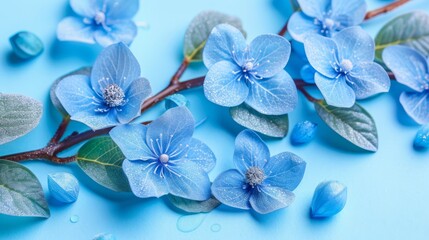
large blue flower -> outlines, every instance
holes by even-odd
[[[329,37],[334,36],[339,31],[345,28],[358,25],[363,21],[366,11],[366,5],[365,0],[298,0],[300,6],[303,12],[296,12],[291,17],[288,24],[288,31],[293,38],[299,42],[303,42],[307,33],[315,33]]]
[[[170,109],[159,118],[147,126],[141,125],[124,125],[118,126],[110,131],[110,135],[123,152],[126,158],[123,163],[123,169],[130,183],[131,188],[134,194],[138,197],[144,198],[151,197],[159,197],[169,193],[183,198],[202,201],[210,198],[210,181],[207,172],[211,170],[215,164],[215,157],[211,150],[202,142],[192,137],[194,129],[194,120],[190,112],[184,107],[178,107]]]
[[[127,46],[122,43],[118,43],[105,48],[100,54],[94,64],[91,72],[91,76],[81,75],[73,75],[63,79],[58,85],[56,90],[56,94],[62,105],[71,117],[71,119],[82,122],[93,129],[98,129],[121,124],[128,123],[136,117],[140,115],[140,108],[142,103],[151,94],[151,88],[148,80],[140,77],[140,67],[137,61]]]
[[[139,6],[139,0],[70,0],[70,4],[74,12],[80,16],[78,17],[67,17],[60,22],[57,29],[57,36],[59,40],[66,41],[75,41],[88,43],[92,44],[96,42],[105,47],[114,43],[123,42],[128,45],[131,44],[137,33],[137,28],[134,22],[131,20],[138,10]]]
[[[293,202],[294,198],[293,190],[298,186],[302,179],[305,169],[306,163],[300,158],[292,153],[284,152],[274,156],[270,157],[269,149],[255,132],[248,130],[243,130],[237,137],[235,143],[234,162],[237,169],[233,169],[226,171],[218,176],[213,183],[211,188],[214,196],[221,202],[232,207],[243,209],[252,209],[259,213],[268,213],[288,206]]]
[[[244,102],[254,109],[261,113],[271,115],[279,115],[287,113],[293,110],[297,103],[297,92],[293,81],[287,72],[283,70],[287,63],[290,55],[291,49],[289,42],[281,36],[270,34],[257,36],[248,46],[242,34],[238,29],[226,24],[221,24],[213,29],[207,41],[203,54],[204,63],[209,70],[206,76],[204,84],[204,92],[206,97],[212,102],[222,106],[230,107],[239,105]]]
[[[400,94],[400,102],[408,115],[418,123],[421,124],[425,124],[429,123],[429,66],[427,58],[417,51],[409,47],[403,46],[392,46],[384,49],[382,56],[384,62],[391,70],[394,74],[397,81],[409,87],[413,91],[407,91]]]
[[[314,79],[317,86],[320,90],[328,104],[337,107],[352,107],[356,99],[363,99],[374,95],[381,92],[387,92],[390,87],[390,80],[385,70],[378,64],[373,62],[374,58],[374,41],[369,34],[359,27],[350,27],[336,34],[332,39],[315,34],[309,34],[306,38],[304,42],[305,51],[309,62],[316,71]]]

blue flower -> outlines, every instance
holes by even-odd
[[[336,33],[348,27],[359,25],[364,19],[366,12],[366,5],[365,0],[298,0],[300,6],[303,12],[296,12],[290,17],[288,25],[288,31],[293,38],[299,42],[303,42],[306,34],[312,33],[316,33],[323,36],[330,37],[334,36]]]
[[[265,214],[288,206],[293,202],[294,198],[293,190],[298,186],[302,179],[305,169],[306,163],[300,158],[292,153],[284,152],[274,156],[270,157],[269,149],[257,134],[249,130],[243,130],[237,137],[235,142],[234,163],[237,169],[233,169],[222,173],[216,178],[211,187],[213,195],[222,203],[240,209],[252,209],[259,213]]]
[[[91,76],[81,75],[73,75],[62,80],[58,85],[56,90],[56,94],[62,105],[71,117],[71,119],[82,122],[93,129],[99,129],[120,124],[128,123],[136,117],[140,115],[140,107],[144,100],[150,95],[151,91],[150,85],[147,79],[140,77],[140,67],[137,61],[127,46],[122,43],[118,43],[108,47],[101,52],[94,64],[91,72]]]
[[[80,17],[65,17],[59,24],[57,30],[57,36],[59,40],[66,41],[75,41],[93,44],[95,42],[105,47],[114,43],[123,42],[128,45],[131,44],[137,33],[137,28],[134,22],[131,20],[138,10],[139,6],[139,0],[70,0],[70,4],[73,11]]]
[[[347,187],[343,184],[337,181],[327,181],[319,184],[316,188],[313,197],[311,205],[311,217],[316,218],[321,218],[330,217],[340,212],[344,207],[346,203],[347,199]]]
[[[189,110],[185,107],[177,107],[168,110],[159,118],[147,126],[141,125],[124,125],[118,126],[110,131],[110,135],[116,144],[120,147],[126,158],[123,163],[123,169],[129,181],[132,190],[135,195],[142,198],[153,197],[159,197],[169,193],[173,195],[188,199],[202,201],[211,197],[210,188],[210,181],[207,172],[211,170],[215,164],[215,157],[211,150],[202,142],[192,137],[194,129],[194,120]]]
[[[374,42],[370,35],[359,27],[350,27],[338,33],[332,38],[325,37],[315,34],[309,34],[304,42],[305,51],[310,64],[317,71],[314,77],[316,85],[320,90],[326,101],[330,105],[338,107],[350,107],[354,105],[356,99],[362,99],[367,98],[381,92],[387,92],[390,87],[390,80],[388,75],[384,69],[378,64],[373,62],[374,58]]]
[[[208,39],[204,49],[203,56],[204,63],[209,70],[204,81],[204,91],[206,98],[216,104],[227,107],[231,107],[239,105],[244,102],[254,109],[263,114],[272,115],[278,115],[285,114],[292,111],[295,107],[297,103],[297,93],[296,88],[292,79],[287,72],[282,69],[287,65],[291,50],[290,44],[287,40],[280,36],[271,34],[257,36],[248,46],[243,35],[238,29],[226,24],[222,24],[215,27],[212,31]]]
[[[429,70],[428,59],[416,50],[405,46],[392,46],[384,49],[382,56],[384,63],[390,68],[398,82],[407,86],[412,90],[401,93],[400,98],[400,102],[408,115],[415,121],[420,124],[425,124],[429,123]]]

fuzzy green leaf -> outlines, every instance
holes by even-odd
[[[51,87],[50,92],[50,98],[52,103],[56,108],[63,116],[67,116],[68,114],[62,105],[57,97],[55,92],[58,84],[61,81],[65,78],[74,75],[85,75],[90,76],[92,67],[83,67],[62,76],[55,80]]]
[[[197,15],[191,22],[187,29],[185,34],[184,47],[184,52],[185,58],[189,61],[202,61],[202,51],[205,45],[205,43],[214,27],[220,24],[225,23],[229,24],[237,28],[245,35],[245,31],[243,30],[241,20],[235,17],[224,14],[219,12],[213,11],[204,11]]]
[[[11,161],[4,160],[0,160],[0,214],[4,214],[14,216],[36,217],[49,218],[50,212],[44,194],[42,187],[36,176],[28,169],[22,165]]]
[[[114,191],[121,192],[131,192],[128,180],[122,169],[122,163],[125,158],[118,146],[113,141],[110,137],[104,136],[93,139],[89,141],[80,148],[77,157],[77,163],[86,174],[96,182],[101,185]]]
[[[282,138],[287,135],[289,126],[288,115],[276,115],[278,116],[265,115],[258,112],[245,104],[240,105],[235,107],[230,108],[230,114],[235,122],[245,127],[263,134],[268,136]]]
[[[207,200],[203,201],[199,201],[191,200],[169,194],[168,198],[172,205],[186,212],[191,213],[203,213],[210,212],[221,204],[216,198],[212,196],[212,197]]]
[[[43,108],[41,103],[31,98],[24,96],[12,94],[0,94],[0,144],[6,143],[26,134],[38,125],[41,117]]]
[[[378,136],[375,122],[368,112],[366,110],[356,103],[350,108],[341,108],[330,106],[324,101],[317,101],[315,104],[315,108],[318,114],[325,123],[332,129],[344,138],[355,145],[366,150],[375,152],[378,148]]]
[[[382,51],[387,47],[395,45],[405,45],[414,48],[422,53],[427,56],[429,55],[429,15],[424,12],[417,11],[408,13],[395,18],[389,22],[380,30],[375,39],[375,43],[376,57],[377,61],[382,62]]]

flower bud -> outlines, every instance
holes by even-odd
[[[48,186],[50,193],[52,197],[60,202],[65,203],[71,203],[77,200],[79,192],[79,184],[77,179],[71,174],[64,172],[58,172],[60,173],[48,174]]]
[[[14,53],[19,57],[23,59],[27,59],[32,58],[37,56],[43,52],[44,48],[42,41],[34,34],[30,32],[24,31],[17,33],[11,37],[10,38],[9,40],[12,46]]]
[[[311,141],[314,137],[315,133],[317,129],[317,124],[309,121],[304,121],[297,123],[292,131],[291,136],[291,142],[293,145],[297,145],[307,143]]]
[[[341,211],[344,207],[346,203],[347,197],[347,187],[341,183],[337,181],[327,181],[319,184],[316,189],[313,196],[311,207],[311,217],[315,218],[319,218],[330,217],[336,214]]]
[[[165,100],[165,109],[168,110],[168,109],[180,106],[188,106],[188,101],[185,96],[184,96],[180,94],[174,94],[170,96],[168,96]]]

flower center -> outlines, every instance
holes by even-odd
[[[246,62],[243,68],[243,72],[247,72],[253,70],[254,66],[253,62],[249,62],[251,61],[247,62]]]
[[[105,21],[106,17],[104,12],[99,11],[95,14],[94,18],[94,22],[95,21],[97,25],[103,24]]]
[[[164,164],[166,164],[169,160],[169,155],[165,154],[161,154],[159,157],[159,161]]]
[[[121,87],[120,87],[116,84],[109,84],[103,91],[103,97],[106,104],[110,107],[118,107],[123,105],[126,103],[125,96],[124,92]]]
[[[348,59],[343,59],[340,64],[341,71],[345,73],[346,73],[350,72],[353,68],[353,66],[352,62]]]
[[[262,169],[261,169],[258,167],[250,167],[247,171],[245,175],[246,179],[246,182],[252,186],[253,187],[262,183],[265,178],[265,174]]]
[[[332,29],[334,27],[335,23],[335,21],[329,18],[326,18],[324,21],[324,28],[327,29]]]

